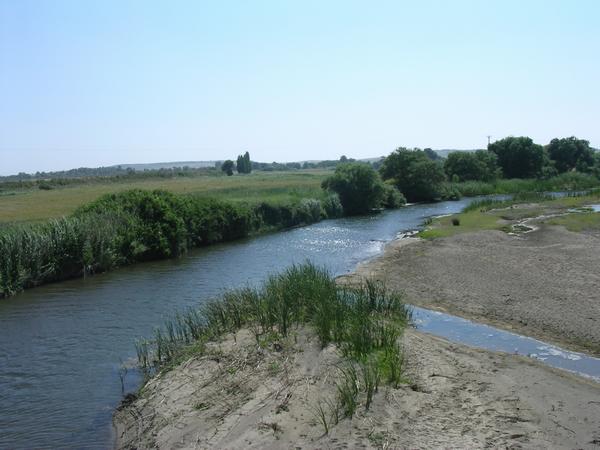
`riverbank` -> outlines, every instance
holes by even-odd
[[[547,366],[532,358],[475,349],[413,330],[407,330],[401,339],[403,354],[403,382],[397,386],[382,385],[375,394],[368,410],[362,397],[356,412],[351,418],[336,417],[331,406],[339,391],[341,355],[334,343],[322,348],[311,328],[301,327],[288,337],[271,340],[267,345],[257,345],[251,332],[243,329],[212,343],[202,355],[190,356],[181,364],[151,380],[141,391],[137,399],[119,409],[115,416],[116,448],[353,448],[507,447],[550,448],[597,448],[600,440],[600,384]],[[489,280],[494,276],[515,276],[515,289],[526,289],[517,266],[515,274],[502,272],[527,259],[513,255],[518,249],[538,262],[538,273],[530,274],[535,288],[550,282],[556,274],[550,272],[539,282],[534,278],[550,270],[540,260],[548,260],[562,268],[566,256],[575,273],[591,261],[581,262],[582,248],[588,248],[591,258],[595,250],[587,239],[596,239],[596,232],[575,233],[542,222],[559,220],[545,216],[536,223],[526,222],[538,231],[519,235],[496,230],[462,233],[436,240],[400,239],[389,244],[383,256],[361,266],[355,274],[337,279],[342,284],[373,276],[386,281],[388,288],[401,287],[400,282],[422,286],[432,282],[434,272],[424,266],[418,273],[398,275],[400,269],[415,265],[418,258],[439,263],[443,269],[450,262],[429,257],[428,246],[445,248],[451,241],[451,260],[481,283],[479,296],[496,286]],[[594,305],[591,300],[573,307],[566,320],[553,319],[570,333],[575,333],[574,325],[585,309]],[[586,271],[579,280],[569,274],[566,286],[583,290],[577,282],[586,281]],[[486,278],[476,269],[486,258],[500,268],[480,267],[481,272],[493,274]],[[457,248],[476,253],[482,260],[452,253]],[[453,287],[451,292],[465,292],[472,287],[464,283]],[[404,300],[416,303],[410,291]],[[459,265],[472,258],[474,266]],[[524,211],[519,208],[514,214],[522,218]],[[513,226],[505,217],[501,226]],[[413,252],[413,259],[406,258],[406,251]],[[505,248],[506,253],[498,252],[495,246]],[[364,382],[359,376],[357,386]]]
[[[574,350],[600,355],[600,303],[598,299],[600,276],[596,270],[600,263],[600,232],[598,228],[600,213],[571,213],[551,202],[547,205],[535,203],[486,212],[488,218],[476,222],[490,228],[504,228],[474,231],[463,217],[459,226],[446,225],[453,219],[449,217],[433,224],[432,230],[422,233],[445,236],[433,239],[411,238],[393,241],[387,246],[383,255],[360,266],[354,277],[369,277],[383,281],[388,287],[405,292],[409,303],[446,312],[555,343]],[[569,231],[565,226],[583,231]]]
[[[600,436],[600,385],[565,372],[549,368],[529,358],[474,349],[412,330],[405,332],[403,340],[406,382],[397,388],[383,385],[375,395],[369,411],[360,406],[354,418],[341,420],[326,433],[317,409],[335,397],[337,372],[340,357],[333,345],[322,349],[313,334],[302,328],[291,340],[273,342],[267,347],[257,347],[250,332],[246,329],[227,336],[213,345],[205,356],[190,358],[180,366],[152,380],[142,389],[140,398],[120,409],[115,416],[116,448],[202,448],[401,448],[460,447],[597,448]]]

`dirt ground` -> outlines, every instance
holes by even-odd
[[[336,366],[340,361],[334,346],[322,349],[310,333],[301,330],[289,341],[272,343],[266,349],[257,346],[251,333],[242,331],[214,346],[207,356],[191,359],[181,366],[149,382],[138,400],[116,412],[115,421],[118,449],[177,448],[195,449],[290,448],[298,449],[395,448],[597,448],[600,444],[600,385],[557,370],[550,369],[533,360],[508,354],[492,353],[454,344],[410,329],[403,337],[407,364],[407,383],[397,388],[382,386],[368,412],[361,405],[353,419],[342,419],[326,433],[317,419],[316,407],[335,397]]]
[[[454,314],[556,343],[572,349],[600,355],[600,235],[589,233],[574,233],[560,227],[541,224],[539,229],[525,234],[511,235],[501,231],[480,231],[431,240],[411,238],[394,241],[387,246],[383,256],[363,264],[347,281],[355,277],[370,277],[384,281],[389,288],[405,291],[409,303]]]

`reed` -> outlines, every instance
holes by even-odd
[[[0,228],[0,297],[7,297],[27,288],[50,282],[89,275],[139,261],[176,257],[193,247],[241,238],[258,232],[311,223],[329,217],[336,217],[342,209],[336,196],[328,196],[323,201],[316,199],[302,199],[289,204],[263,202],[256,205],[239,204],[189,195],[178,195],[163,191],[133,190],[105,196],[79,209],[70,217],[49,220],[43,223],[4,225]]]

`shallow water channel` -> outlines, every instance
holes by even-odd
[[[352,271],[356,264],[380,253],[384,245],[401,232],[418,228],[425,217],[459,212],[472,198],[459,201],[412,206],[371,216],[326,221],[313,225],[226,244],[220,244],[191,252],[182,259],[140,264],[101,275],[39,287],[0,302],[0,449],[41,448],[111,448],[113,440],[111,421],[113,410],[122,397],[121,366],[130,362],[135,355],[134,342],[136,338],[152,335],[153,329],[178,310],[197,305],[228,288],[258,283],[268,275],[292,264],[309,260],[328,267],[332,273],[339,275]],[[419,328],[452,340],[480,347],[532,355],[555,366],[600,377],[600,360],[561,350],[540,342],[443,314],[415,308],[415,322]],[[124,391],[134,390],[140,381],[137,373],[131,369],[124,377]]]

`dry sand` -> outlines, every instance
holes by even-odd
[[[258,346],[250,332],[243,330],[211,345],[209,352],[151,380],[143,389],[139,398],[115,413],[117,449],[167,449],[326,448],[600,448],[600,384],[548,367],[532,359],[470,348],[409,329],[403,338],[406,360],[407,383],[397,388],[381,386],[369,411],[362,404],[353,418],[340,420],[326,435],[316,416],[315,407],[335,398],[340,356],[333,346],[322,349],[309,331],[301,330],[287,340],[271,343],[265,348]],[[360,267],[357,273],[341,280],[347,282],[366,275],[385,280],[389,287],[405,290],[409,302],[485,321],[577,348],[598,349],[600,342],[600,310],[597,289],[600,285],[598,237],[543,226],[537,231],[515,237],[491,230],[431,241],[404,239],[389,244],[384,255]]]
[[[561,227],[542,225],[535,231],[514,236],[500,231],[482,231],[426,241],[415,238],[397,240],[387,245],[384,255],[360,266],[356,273],[346,278],[349,282],[355,277],[369,277],[383,280],[390,288],[405,291],[408,302],[423,307],[440,310],[556,343],[572,349],[600,355],[600,239],[599,235],[570,232]]]
[[[409,383],[396,388],[381,387],[369,412],[361,406],[353,419],[343,419],[326,435],[314,412],[315,405],[335,397],[336,364],[341,361],[334,347],[323,349],[303,330],[287,342],[277,342],[266,348],[258,348],[250,332],[242,331],[213,346],[209,355],[191,359],[181,366],[151,381],[144,389],[140,399],[118,411],[115,417],[119,448],[199,449],[286,448],[302,449],[365,448],[597,448],[600,443],[600,385],[561,371],[550,369],[533,360],[512,355],[488,352],[450,343],[441,339],[409,330],[404,337]]]

